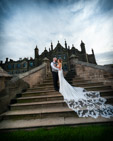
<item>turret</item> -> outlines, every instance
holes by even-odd
[[[35,59],[39,57],[39,49],[37,48],[37,44],[35,50],[34,48],[35,52]]]
[[[7,57],[5,63],[8,63],[8,59]]]
[[[68,46],[69,51],[70,50],[70,46]]]

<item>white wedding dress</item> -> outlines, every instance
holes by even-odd
[[[63,71],[62,69],[58,71],[59,80],[60,86],[59,92],[63,95],[64,99],[64,100],[67,104],[69,108],[75,111],[79,117],[89,117],[98,118],[96,117],[101,116],[107,118],[113,117],[113,106],[108,104],[105,104],[106,100],[105,98],[100,97],[100,92],[96,91],[88,91],[83,88],[79,87],[74,87],[69,84],[65,79],[63,75]]]

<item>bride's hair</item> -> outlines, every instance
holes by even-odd
[[[60,63],[62,63],[62,59],[58,59]]]

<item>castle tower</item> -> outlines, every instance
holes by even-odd
[[[39,49],[37,48],[37,44],[35,50],[34,48],[35,52],[35,59],[39,57]]]
[[[81,52],[86,54],[85,44],[84,44],[82,40],[81,41],[81,45],[80,43],[81,48]]]

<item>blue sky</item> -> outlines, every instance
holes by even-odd
[[[59,40],[63,46],[65,38],[70,48],[73,43],[75,47],[80,50],[80,43],[82,39],[85,43],[87,53],[91,54],[91,49],[93,48],[96,55],[97,63],[102,65],[105,64],[109,64],[113,63],[113,22],[113,0],[0,0],[0,60],[5,60],[6,56],[17,61],[19,58],[30,57],[34,57],[34,49],[37,44],[39,51],[40,55],[45,48],[49,49],[51,41],[53,42],[54,48]]]

